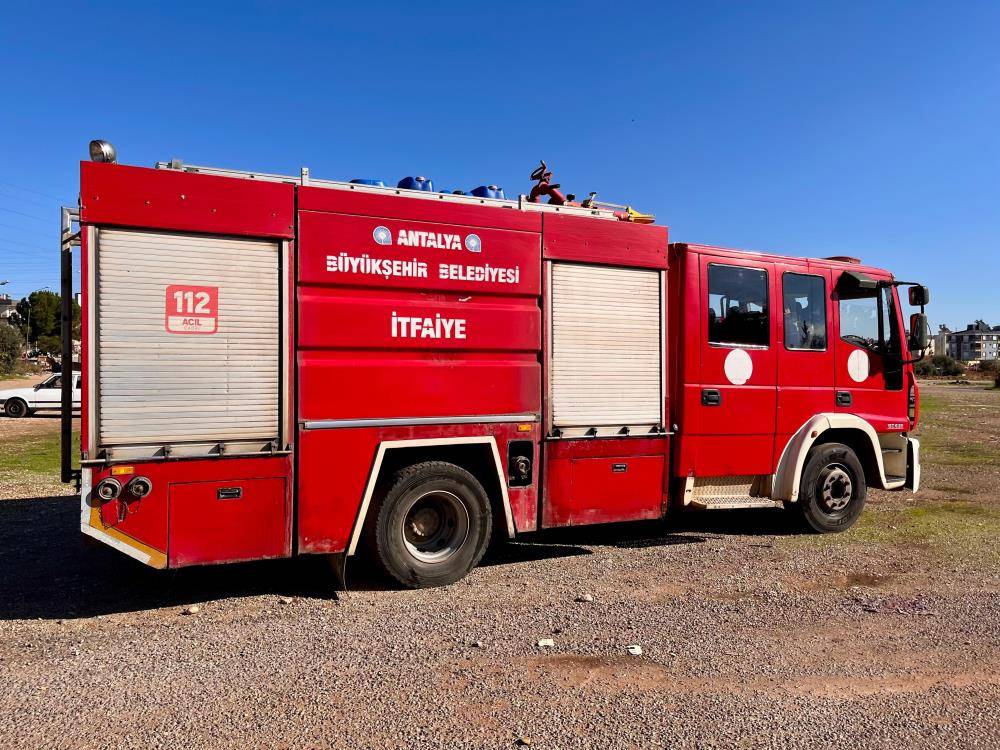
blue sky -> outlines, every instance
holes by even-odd
[[[57,287],[57,204],[76,202],[78,162],[94,136],[113,141],[123,163],[147,165],[174,157],[196,163],[293,174],[303,165],[322,178],[432,176],[438,187],[463,188],[498,182],[511,194],[528,191],[528,171],[545,157],[566,189],[650,211],[671,228],[672,239],[812,256],[850,254],[932,286],[931,321],[957,326],[979,317],[1000,324],[1000,43],[1000,2],[562,4],[522,3],[174,3],[23,4],[0,18],[0,131],[4,147],[0,179],[0,278],[15,297],[45,285]]]

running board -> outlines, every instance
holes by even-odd
[[[709,510],[720,509],[781,507],[783,503],[770,499],[771,475],[749,475],[743,476],[689,477],[685,485],[684,496],[684,505]]]

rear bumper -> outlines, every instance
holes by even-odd
[[[921,475],[920,456],[920,444],[918,439],[914,438],[907,438],[907,465],[906,480],[903,486],[915,493],[919,491]]]

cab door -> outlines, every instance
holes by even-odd
[[[835,410],[834,380],[834,346],[830,334],[833,327],[833,277],[830,269],[780,263],[775,265],[779,276],[781,311],[779,322],[777,353],[777,420],[774,453],[776,463],[791,436],[814,415]]]
[[[838,278],[836,292],[838,334],[835,347],[835,365],[836,411],[855,414],[869,422],[880,432],[906,429],[907,395],[904,387],[902,322],[895,288],[883,280],[870,279],[861,274],[844,272]]]
[[[702,255],[700,261],[700,382],[694,393],[687,391],[687,413],[697,417],[689,422],[685,435],[695,443],[695,476],[740,476],[769,474],[772,470],[773,448],[776,419],[776,359],[775,352],[776,326],[772,312],[775,295],[775,266],[771,263],[725,256]]]

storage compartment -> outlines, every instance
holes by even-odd
[[[549,463],[550,472],[544,518],[545,527],[616,522],[657,518],[661,516],[664,493],[664,458],[661,454],[640,456],[620,456],[552,459]]]
[[[291,551],[288,495],[285,478],[241,479],[171,484],[169,490],[169,523],[168,558],[170,567],[200,564],[241,561],[289,556]]]
[[[281,332],[284,315],[280,293],[280,243],[271,241],[190,234],[101,228],[97,233],[95,322],[97,411],[97,451],[110,450],[117,458],[138,459],[164,455],[189,456],[249,454],[280,449]]]
[[[644,434],[661,431],[664,419],[662,273],[658,270],[604,267],[570,263],[553,263],[551,271],[550,333],[551,355],[549,374],[551,425],[554,433],[564,437],[584,436],[608,436],[633,433]]]

